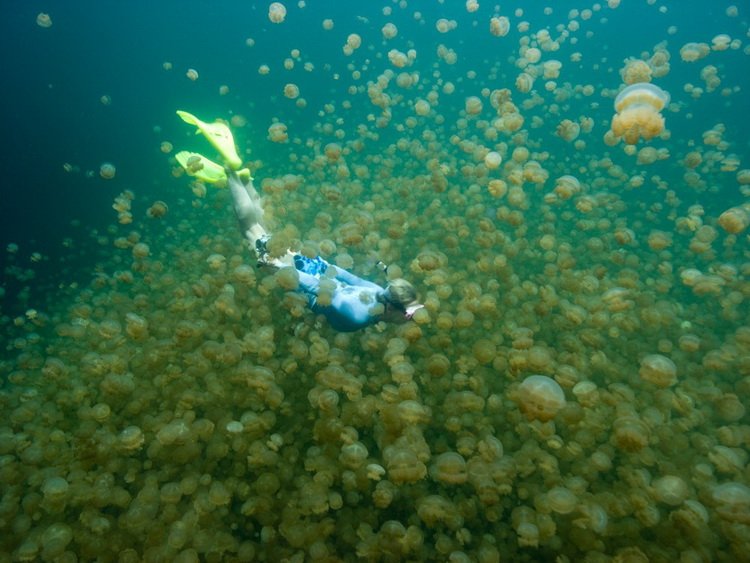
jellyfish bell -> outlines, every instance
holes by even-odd
[[[114,178],[116,173],[116,169],[114,165],[108,162],[104,162],[100,167],[99,171],[101,178],[108,180]]]
[[[50,28],[52,25],[52,20],[48,13],[41,13],[37,14],[36,22],[39,27],[46,28]]]
[[[268,18],[272,23],[280,24],[285,20],[287,13],[286,7],[282,3],[278,2],[274,2],[269,5]]]
[[[665,121],[660,111],[669,104],[670,98],[669,94],[660,88],[650,83],[635,83],[622,90],[617,96],[614,103],[616,114],[612,117],[611,130],[616,138],[621,138],[629,145],[633,145],[641,139],[648,140],[661,133],[664,129]]]
[[[515,399],[523,413],[531,420],[535,419],[544,422],[553,419],[566,403],[564,391],[556,381],[548,376],[538,375],[532,375],[525,378],[519,387]]]

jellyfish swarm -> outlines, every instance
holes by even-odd
[[[616,112],[612,119],[611,128],[612,134],[618,139],[622,138],[626,144],[634,145],[641,139],[648,140],[659,134],[664,130],[665,120],[659,112],[669,103],[670,98],[669,94],[653,84],[647,83],[637,83],[629,86],[620,92],[616,98],[614,104]]]

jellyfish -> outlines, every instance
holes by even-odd
[[[52,21],[50,15],[42,12],[37,15],[36,21],[37,25],[43,28],[50,28],[52,25]]]
[[[625,143],[632,145],[636,144],[640,139],[648,140],[663,132],[665,123],[663,117],[659,112],[669,103],[670,97],[668,93],[650,83],[636,83],[626,88],[619,93],[615,101],[615,107],[616,113],[612,119],[611,130],[615,137],[624,139]]]
[[[99,172],[101,177],[108,180],[114,178],[116,173],[116,169],[114,165],[108,162],[104,162],[100,167],[100,171]]]
[[[271,22],[278,24],[282,23],[285,19],[287,12],[286,7],[282,3],[278,2],[274,2],[269,5],[268,17]]]

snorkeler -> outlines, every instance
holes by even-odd
[[[329,263],[319,256],[312,259],[288,249],[281,257],[270,257],[267,247],[270,236],[264,225],[264,215],[260,197],[253,185],[249,170],[241,168],[241,160],[237,154],[232,135],[228,127],[222,123],[207,124],[187,112],[177,111],[178,115],[186,122],[195,125],[224,158],[227,169],[197,153],[181,152],[176,155],[178,161],[188,174],[213,185],[228,185],[232,196],[233,206],[241,231],[251,250],[255,252],[260,266],[272,268],[295,267],[299,277],[298,291],[306,296],[308,307],[315,312],[324,315],[334,329],[341,331],[355,331],[380,321],[391,322],[404,322],[412,317],[417,310],[423,307],[418,301],[414,287],[407,281],[399,278],[392,280],[384,287],[358,277],[344,269]],[[321,283],[328,286],[325,299],[321,299]]]

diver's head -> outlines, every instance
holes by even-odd
[[[411,283],[401,278],[395,278],[387,285],[383,294],[384,301],[388,304],[392,305],[399,309],[404,310],[417,299],[417,294],[415,289]]]
[[[424,306],[417,301],[417,294],[415,289],[412,284],[402,278],[398,278],[391,281],[386,287],[378,299],[386,307],[382,318],[388,322],[403,322],[412,318],[412,317],[417,310]]]

